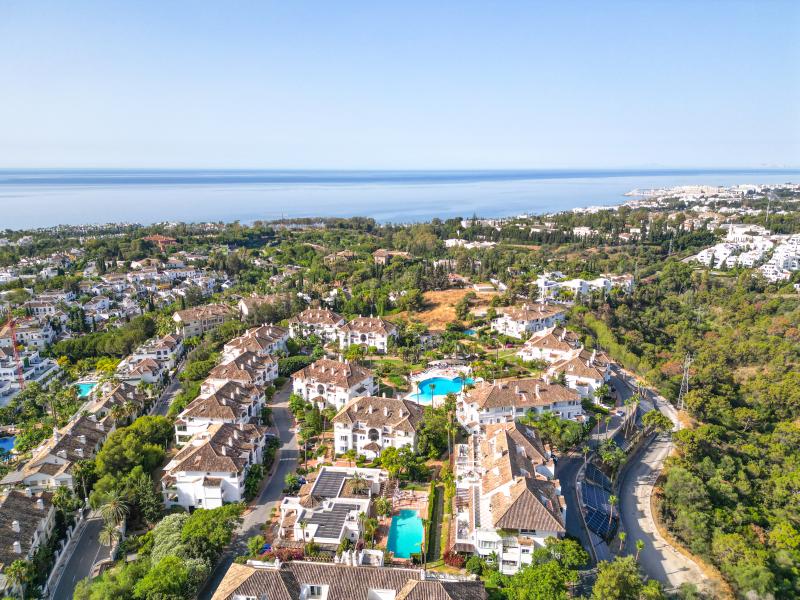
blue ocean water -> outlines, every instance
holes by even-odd
[[[383,222],[410,222],[477,214],[484,217],[551,212],[589,205],[610,205],[624,202],[623,194],[632,189],[696,184],[727,185],[750,183],[777,183],[800,180],[800,170],[774,169],[726,170],[703,169],[687,170],[537,170],[495,171],[324,171],[224,170],[0,170],[0,230],[82,223],[185,221],[251,221],[285,217],[368,216]]]

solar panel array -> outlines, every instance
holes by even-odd
[[[588,528],[602,537],[606,538],[612,533],[616,526],[617,516],[613,510],[609,501],[610,493],[604,488],[585,481],[581,484],[581,493],[586,511],[586,523]]]
[[[612,532],[616,521],[616,517],[610,521],[608,514],[591,509],[587,509],[586,522],[589,528],[603,538],[607,538]]]
[[[592,464],[587,464],[585,474],[585,478],[592,483],[597,485],[610,492],[611,490],[611,481],[599,468]]]
[[[313,491],[313,495],[328,498],[333,498],[338,497],[339,491],[345,478],[347,477],[346,473],[333,471],[324,470],[317,478]]]
[[[316,511],[309,520],[309,524],[315,524],[319,526],[314,537],[331,538],[338,538],[340,534],[347,516],[350,511],[359,509],[358,505],[350,504],[340,504],[336,503],[330,510],[320,511]]]

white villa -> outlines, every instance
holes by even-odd
[[[264,356],[274,354],[279,351],[285,351],[289,333],[287,329],[272,325],[262,325],[248,330],[243,334],[227,343],[223,348],[223,362],[230,360],[246,352],[252,352],[260,356]]]
[[[188,442],[191,437],[217,424],[242,424],[253,423],[258,424],[265,399],[263,388],[251,384],[234,381],[228,381],[220,385],[201,388],[201,394],[191,402],[186,407],[177,417],[175,424],[177,445],[181,446]]]
[[[502,574],[513,574],[532,561],[533,550],[542,546],[549,537],[562,538],[566,531],[566,506],[558,481],[554,479],[554,464],[549,447],[544,444],[533,428],[513,422],[487,425],[484,433],[474,433],[467,443],[455,447],[456,503],[456,551],[475,553],[485,558],[496,552]]]
[[[373,373],[369,370],[358,365],[326,359],[321,359],[292,374],[293,392],[301,396],[306,400],[314,402],[322,408],[326,404],[341,410],[353,397],[373,396],[377,388]]]
[[[166,507],[181,506],[188,509],[194,507],[211,509],[219,507],[225,503],[241,501],[244,497],[244,484],[248,471],[253,464],[261,464],[266,440],[263,428],[252,424],[226,424],[213,424],[206,430],[193,436],[166,466],[162,480],[162,492]]]
[[[584,416],[580,396],[575,390],[546,380],[529,378],[524,379],[494,382],[481,382],[460,397],[457,407],[457,419],[469,432],[478,432],[482,426],[510,422],[528,413],[541,414],[545,412],[554,412],[562,419],[580,420]]]
[[[519,307],[511,307],[504,309],[504,314],[493,320],[491,324],[491,329],[499,333],[520,339],[524,339],[532,333],[553,327],[565,319],[565,311],[563,307],[555,305],[538,303],[539,304],[524,304]]]
[[[302,337],[306,337],[312,334],[316,334],[326,341],[337,341],[339,336],[339,330],[345,323],[345,319],[340,315],[332,311],[325,309],[317,309],[311,308],[303,311],[296,316],[289,320],[290,334],[291,338]]]
[[[582,350],[574,356],[565,358],[553,364],[547,371],[548,376],[555,378],[563,373],[568,387],[577,391],[583,397],[592,397],[595,391],[610,380],[612,360],[604,353],[593,351]]]
[[[381,482],[386,480],[385,472],[377,469],[323,466],[314,479],[303,484],[297,496],[284,497],[280,505],[280,522],[278,534],[280,540],[313,542],[325,548],[335,550],[344,538],[357,542],[361,530],[360,513],[369,514],[372,498],[381,490]]]
[[[524,361],[540,360],[551,363],[577,355],[583,347],[577,335],[563,327],[558,326],[535,333],[516,354]]]
[[[357,317],[339,328],[338,335],[340,347],[344,349],[352,345],[361,345],[367,347],[375,347],[379,353],[386,353],[389,342],[389,338],[397,336],[397,327],[390,322],[378,317]]]
[[[333,418],[335,446],[335,452],[340,455],[352,449],[358,454],[371,458],[378,456],[384,448],[408,446],[415,448],[417,430],[423,414],[422,406],[409,400],[370,396],[354,398]]]
[[[233,318],[234,312],[227,306],[219,304],[207,304],[175,312],[173,318],[176,324],[176,332],[182,335],[184,339],[190,337],[198,336],[219,326],[225,322]]]

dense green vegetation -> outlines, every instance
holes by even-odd
[[[657,276],[640,286],[629,298],[611,298],[582,315],[585,326],[596,334],[598,342],[657,385],[668,398],[677,398],[685,354],[691,353],[690,390],[685,399],[686,409],[697,422],[674,435],[679,455],[669,461],[661,512],[674,533],[693,551],[713,561],[740,593],[786,598],[800,596],[800,392],[800,297],[783,294],[746,273],[738,277],[716,276],[677,262],[669,262]]]

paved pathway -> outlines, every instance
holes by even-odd
[[[296,435],[291,428],[293,423],[291,414],[288,409],[288,398],[291,392],[291,385],[287,384],[273,397],[272,408],[273,424],[283,445],[276,458],[278,463],[273,475],[267,483],[250,511],[245,515],[230,547],[223,554],[212,573],[208,582],[199,595],[200,600],[209,600],[236,556],[246,554],[246,542],[250,537],[260,534],[262,525],[269,519],[272,507],[277,506],[283,496],[284,479],[287,474],[297,470],[299,454]]]

